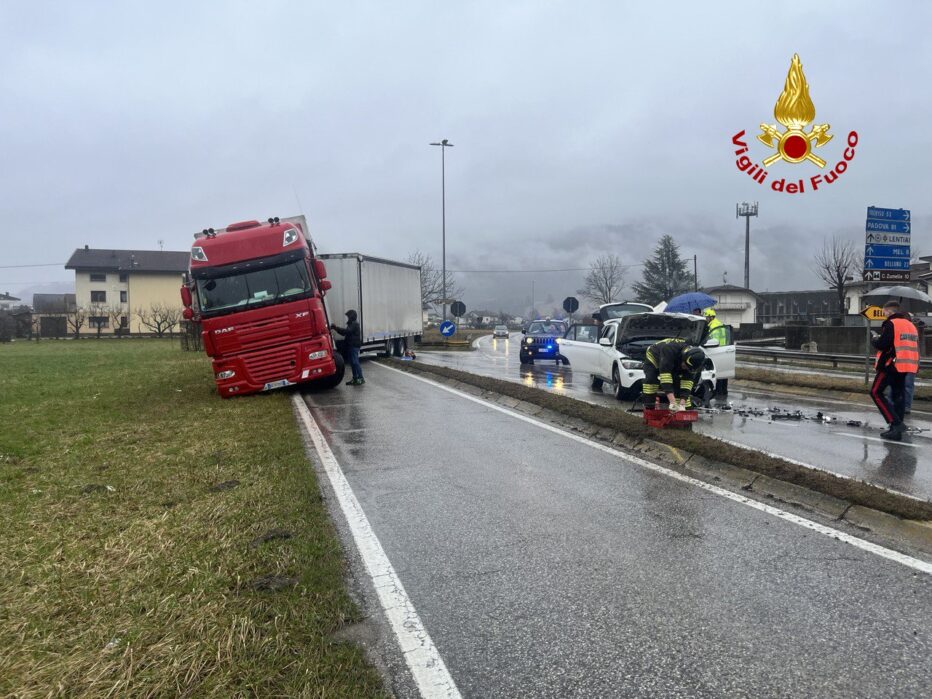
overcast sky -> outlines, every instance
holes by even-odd
[[[662,233],[673,234],[685,256],[697,254],[701,282],[743,282],[743,223],[733,216],[736,201],[760,200],[760,218],[752,219],[751,284],[757,290],[821,287],[809,267],[814,248],[833,233],[861,242],[867,204],[912,209],[914,253],[932,254],[929,165],[932,154],[932,42],[932,4],[920,2],[719,3],[521,2],[91,2],[73,3],[8,0],[0,3],[0,75],[3,163],[0,180],[3,221],[0,266],[64,262],[76,247],[188,249],[195,230],[249,218],[305,213],[322,252],[356,251],[404,260],[415,249],[440,257],[440,151],[427,143],[450,138],[446,162],[448,266],[454,270],[583,268],[598,254],[614,251],[630,264],[642,262]],[[760,122],[770,122],[794,51],[800,53],[819,123],[829,122],[836,139],[816,152],[833,164],[841,159],[846,133],[855,129],[861,137],[851,166],[830,188],[794,196],[772,192],[736,171],[731,136],[745,128],[755,163],[772,153],[754,139]],[[582,272],[460,276],[470,307],[510,307],[528,297],[534,279],[537,298],[564,296],[580,286]],[[0,269],[0,291],[73,278],[58,267]],[[816,165],[773,164],[768,180],[812,176]]]

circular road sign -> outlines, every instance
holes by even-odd
[[[456,326],[454,322],[447,320],[443,321],[439,327],[440,333],[445,337],[450,337],[454,335],[456,331]]]
[[[460,301],[456,301],[451,304],[450,309],[451,314],[457,317],[462,317],[466,312],[466,307],[464,303]]]
[[[568,313],[573,313],[577,311],[579,307],[579,303],[577,298],[571,296],[564,299],[563,304],[563,309]]]

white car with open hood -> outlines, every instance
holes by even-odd
[[[634,399],[640,392],[644,376],[643,363],[648,347],[660,339],[679,337],[696,346],[701,346],[707,355],[707,363],[695,393],[706,402],[714,394],[717,381],[735,377],[735,346],[730,343],[721,347],[717,340],[707,338],[707,324],[705,318],[689,314],[652,312],[634,314],[606,322],[601,329],[594,325],[573,325],[559,341],[561,355],[568,360],[572,372],[592,375],[592,389],[600,390],[604,384],[609,382],[617,399]]]

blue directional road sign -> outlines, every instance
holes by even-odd
[[[864,280],[870,282],[906,281],[909,277],[911,248],[911,214],[909,210],[884,208],[871,206],[867,208],[864,268]]]
[[[910,222],[906,221],[889,221],[868,219],[866,223],[866,230],[869,232],[881,232],[897,234],[910,234]]]
[[[439,328],[441,334],[446,337],[450,337],[454,335],[456,331],[456,324],[453,322],[448,320],[442,322]]]
[[[888,257],[909,259],[910,255],[910,245],[900,245],[870,244],[865,245],[865,259],[872,257],[879,257],[884,258]]]
[[[892,209],[876,207],[868,207],[867,212],[867,218],[871,219],[887,221],[910,221],[910,211],[903,209]]]

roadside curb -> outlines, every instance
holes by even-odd
[[[469,383],[469,373],[445,368],[389,361],[392,366],[412,373],[425,374],[438,383],[449,386],[483,399],[550,423],[565,430],[575,432],[610,446],[621,452],[659,462],[664,466],[706,482],[754,495],[760,499],[771,499],[829,520],[845,522],[863,531],[870,531],[882,537],[900,542],[932,555],[932,518],[925,520],[910,519],[827,493],[734,464],[713,459],[655,439],[630,434],[622,430],[596,424],[576,415],[567,414],[533,402],[533,394],[529,394],[530,400],[521,399]],[[790,477],[805,468],[790,462],[774,459]],[[511,383],[476,375],[475,379],[487,384],[503,384],[506,391]],[[899,495],[885,490],[884,502],[894,502]],[[906,504],[926,503],[902,496]],[[573,403],[582,402],[566,397],[560,397]],[[444,373],[457,373],[457,379]]]

